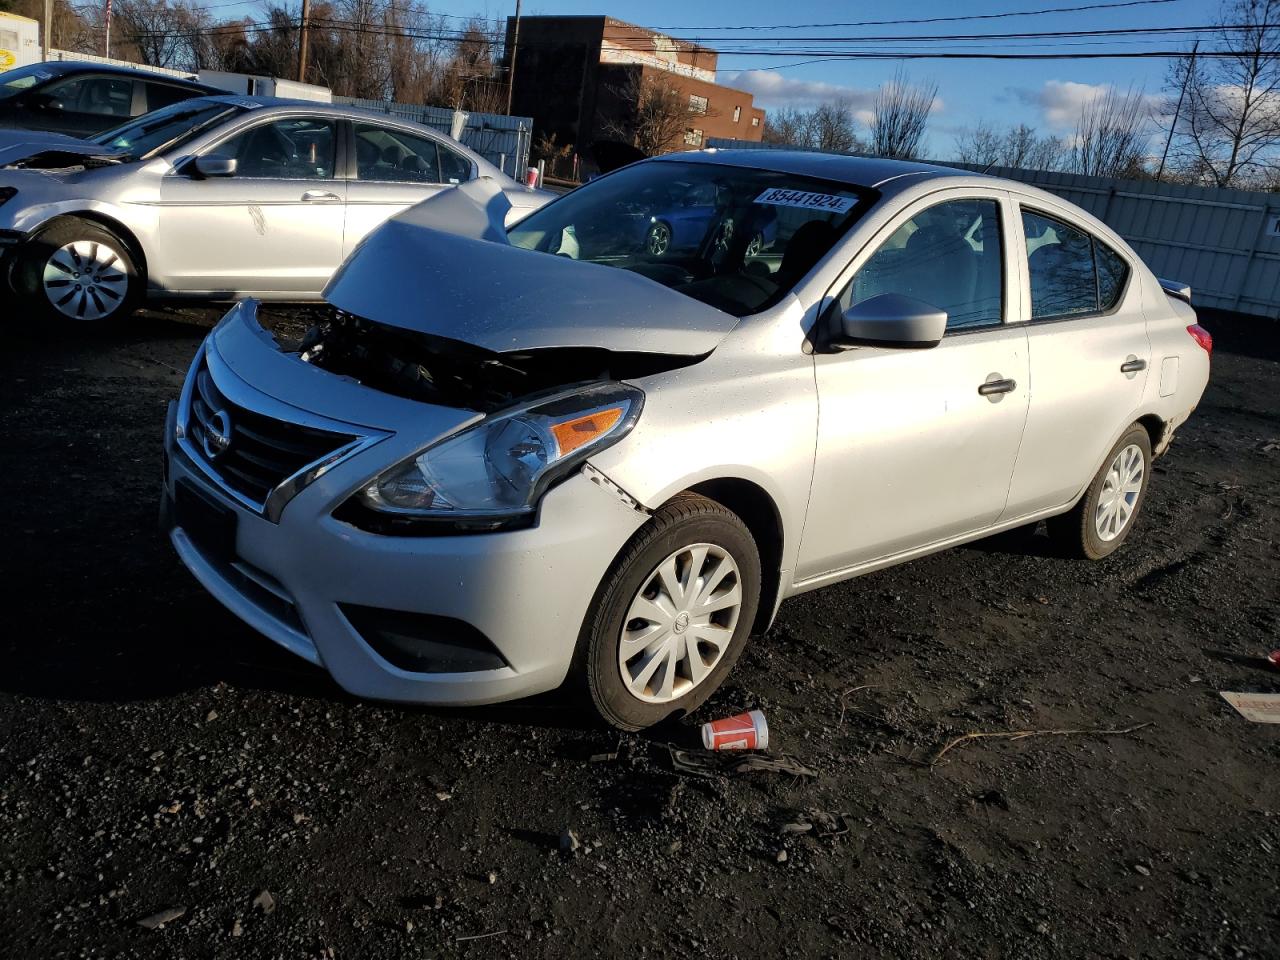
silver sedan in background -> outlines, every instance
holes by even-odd
[[[462,145],[417,123],[332,105],[232,96],[215,96],[183,101],[88,140],[31,132],[4,135],[0,145],[0,279],[30,310],[59,319],[94,325],[121,318],[145,299],[192,298],[222,300],[243,296],[292,301],[317,299],[334,270],[369,232],[393,214],[450,188],[484,179],[507,195],[512,221],[545,203],[553,195],[523,186]]]
[[[388,221],[348,259],[325,293],[331,308],[298,345],[266,336],[249,301],[230,312],[201,348],[166,427],[165,523],[182,561],[231,611],[360,695],[432,703],[482,703],[546,691],[572,678],[609,722],[630,730],[694,710],[722,681],[752,634],[764,633],[783,598],[1044,518],[1064,553],[1100,560],[1132,533],[1159,456],[1199,401],[1209,374],[1211,341],[1176,284],[1166,290],[1115,231],[1067,202],[1022,184],[927,165],[779,151],[706,151],[639,162],[579,188],[503,231],[496,216],[464,218],[430,200]],[[688,247],[654,253],[632,212],[638,199],[677,182],[716,196],[717,210]],[[767,223],[772,244],[752,243]]]

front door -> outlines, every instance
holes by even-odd
[[[1003,192],[970,190],[924,201],[890,224],[837,294],[829,309],[840,310],[880,294],[900,293],[929,303],[948,312],[947,333],[936,347],[920,349],[862,346],[815,356],[819,417],[817,451],[812,490],[797,570],[798,580],[814,580],[993,525],[1004,509],[1028,408],[1026,333],[1008,321],[1018,319],[1018,287],[1005,263],[1012,220]]]
[[[338,120],[328,117],[298,116],[266,120],[234,134],[205,153],[236,159],[236,171],[231,177],[203,178],[185,168],[166,177],[161,189],[160,230],[162,242],[151,256],[151,272],[154,282],[168,290],[230,296],[255,294],[306,299],[317,297],[342,259],[346,182],[335,177]]]

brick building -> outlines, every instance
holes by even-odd
[[[537,134],[555,134],[559,144],[573,144],[577,153],[585,153],[596,141],[616,139],[616,129],[637,106],[626,94],[652,78],[677,89],[688,104],[685,134],[670,149],[699,149],[710,136],[758,141],[762,139],[766,113],[753,105],[753,95],[715,83],[718,54],[714,50],[605,16],[533,16],[521,18],[514,79],[513,114],[533,117]],[[506,50],[512,49],[514,20],[508,17]]]

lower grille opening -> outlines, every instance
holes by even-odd
[[[471,625],[454,618],[340,603],[339,609],[364,640],[383,658],[400,669],[422,673],[447,673],[492,670],[508,666],[507,662],[483,633]]]

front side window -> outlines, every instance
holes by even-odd
[[[210,151],[210,155],[227,157],[237,160],[236,177],[241,178],[268,179],[331,179],[334,173],[335,121],[308,117],[290,117],[259,124],[226,140]]]
[[[842,310],[876,296],[892,293],[911,297],[948,312],[947,330],[997,325],[1003,321],[1003,249],[998,202],[990,199],[963,199],[943,202],[918,213],[896,230],[861,267],[838,299]]]
[[[65,110],[98,115],[125,117],[131,116],[133,89],[133,80],[125,78],[81,75],[50,84],[41,92],[51,100],[61,102]]]
[[[824,257],[873,202],[876,194],[858,186],[762,169],[715,164],[665,161],[636,163],[587,184],[528,216],[508,232],[514,246],[637,272],[672,289],[739,317],[758,312],[779,301]]]
[[[1119,254],[1090,234],[1050,217],[1024,209],[1022,219],[1027,249],[1032,301],[1032,319],[1045,319],[1104,312],[1116,306],[1122,296],[1129,273],[1129,265]]]

